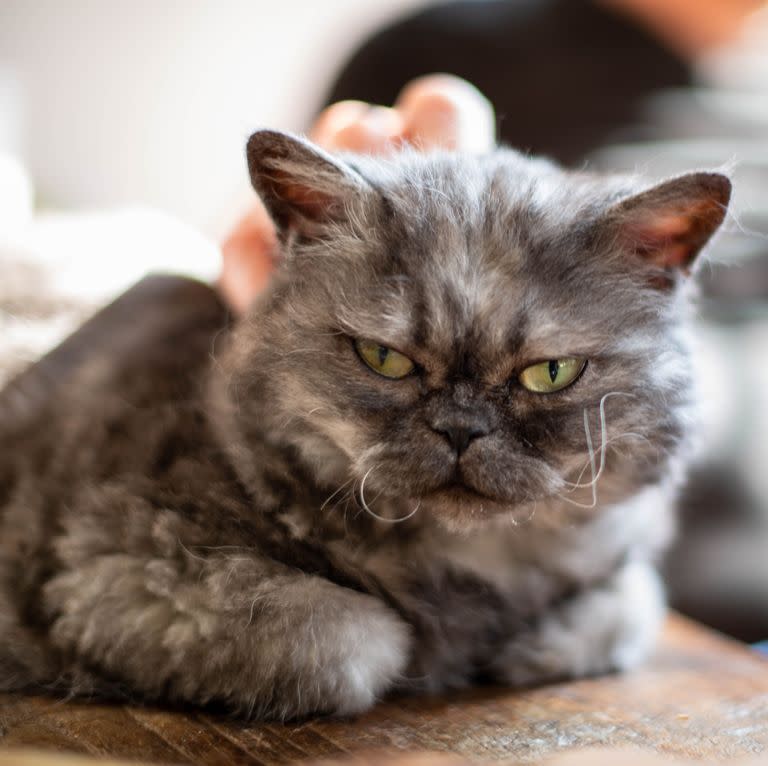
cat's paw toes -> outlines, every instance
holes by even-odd
[[[332,703],[328,712],[340,715],[350,715],[360,713],[370,708],[377,700],[393,688],[402,675],[407,664],[411,640],[408,627],[385,607],[370,611],[363,620],[343,620],[327,639],[335,643],[339,662],[331,680],[332,692],[328,701]]]

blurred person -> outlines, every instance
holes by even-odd
[[[435,126],[457,124],[456,104],[467,104],[465,126],[484,126],[491,112],[468,87],[451,78],[423,78],[432,71],[448,72],[473,84],[488,98],[497,115],[500,141],[574,166],[586,162],[599,169],[632,172],[639,164],[662,177],[693,167],[731,166],[738,159],[735,216],[715,251],[716,263],[703,275],[702,354],[707,373],[708,447],[682,499],[682,530],[667,566],[673,604],[701,620],[749,641],[768,636],[768,579],[762,551],[768,541],[768,487],[764,478],[768,401],[756,379],[768,383],[766,365],[752,364],[753,377],[732,375],[749,359],[756,363],[768,338],[768,192],[768,169],[760,159],[768,142],[768,19],[753,14],[766,4],[751,0],[461,0],[431,7],[398,21],[373,36],[348,60],[331,89],[328,101],[337,104],[323,114],[311,136],[329,148],[381,152],[413,138],[403,114],[414,107],[401,93],[404,83],[414,80],[419,125],[428,132]],[[223,291],[235,308],[245,307],[267,280],[275,250],[270,222],[257,206],[224,243]],[[450,131],[441,139],[422,143],[457,148]],[[480,127],[478,150],[493,131]],[[393,111],[365,104],[395,104]]]
[[[545,154],[567,165],[580,164],[588,153],[637,126],[645,98],[661,89],[694,85],[696,61],[708,52],[735,41],[749,15],[763,4],[758,0],[459,0],[427,8],[377,33],[356,52],[342,70],[330,92],[329,101],[360,99],[376,103],[390,103],[404,82],[428,73],[444,70],[469,81],[487,95],[499,117],[499,140],[534,154]]]
[[[581,163],[589,153],[615,139],[643,136],[642,110],[646,100],[661,89],[692,86],[696,59],[734,40],[752,11],[764,4],[755,0],[460,0],[430,7],[379,31],[352,56],[331,88],[327,103],[338,104],[320,117],[310,136],[327,148],[357,151],[382,151],[401,140],[414,140],[412,121],[423,131],[439,131],[441,119],[448,127],[458,114],[466,115],[460,129],[466,137],[477,119],[476,135],[487,135],[488,106],[480,106],[481,92],[498,116],[498,140],[532,154],[543,154],[567,165]],[[258,204],[237,225],[223,243],[224,268],[221,282],[226,298],[240,311],[263,285],[271,267],[274,239],[270,223]],[[394,104],[394,109],[368,109],[367,104]],[[455,79],[430,77],[434,72],[449,72]],[[432,145],[432,134],[422,142],[426,149]],[[417,83],[409,90],[402,90],[409,81]]]

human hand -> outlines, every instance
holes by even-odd
[[[437,148],[479,153],[489,151],[495,143],[495,116],[490,102],[473,86],[464,80],[448,75],[429,75],[410,82],[400,93],[393,107],[372,106],[363,102],[345,101],[330,106],[320,114],[309,134],[310,139],[327,150],[379,154],[395,151],[405,143],[424,151]],[[264,207],[258,201],[238,223],[222,244],[223,264],[218,286],[226,302],[238,313],[243,312],[266,285],[279,257],[279,245],[274,227]]]

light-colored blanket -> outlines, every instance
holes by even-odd
[[[18,167],[13,170],[17,195],[12,197],[7,176],[3,191],[14,204],[13,216],[0,217],[0,386],[59,342],[89,316],[149,272],[168,271],[210,280],[215,274],[219,257],[217,247],[189,227],[157,211],[136,208],[113,211],[32,216],[19,201],[19,195],[27,194],[23,179],[19,184]]]

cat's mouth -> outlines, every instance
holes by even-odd
[[[500,502],[500,499],[490,496],[460,480],[453,480],[440,486],[429,493],[431,496],[444,497],[449,497],[455,500],[461,501],[476,502],[484,500],[490,502]]]

